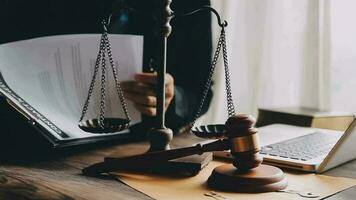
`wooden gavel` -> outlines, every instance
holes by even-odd
[[[149,152],[144,154],[120,158],[107,158],[104,162],[95,164],[82,170],[84,174],[93,175],[120,170],[128,171],[143,170],[164,164],[170,160],[197,154],[202,154],[206,152],[230,150],[233,157],[232,165],[223,165],[215,168],[208,180],[208,185],[216,189],[239,192],[269,192],[283,189],[287,187],[287,180],[284,175],[283,171],[275,167],[261,164],[263,160],[262,156],[257,153],[260,151],[259,139],[257,133],[257,129],[253,127],[255,122],[254,118],[248,115],[243,115],[239,114],[229,118],[225,124],[225,131],[221,132],[213,132],[207,135],[199,134],[199,137],[218,138],[220,139],[203,145],[199,144],[195,146],[155,152]]]
[[[262,157],[258,154],[259,150],[259,142],[257,134],[257,129],[253,128],[255,120],[251,116],[245,115],[235,115],[234,117],[230,117],[225,124],[226,131],[223,135],[215,136],[223,138],[203,145],[199,144],[195,145],[195,146],[162,151],[150,152],[143,154],[120,158],[106,158],[104,162],[95,164],[82,170],[84,174],[96,174],[115,171],[116,170],[138,170],[142,168],[148,168],[156,166],[171,160],[197,154],[202,154],[206,152],[230,150],[234,158],[233,165],[238,169],[244,171],[259,166],[262,161]]]

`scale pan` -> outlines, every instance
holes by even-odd
[[[191,132],[198,137],[203,138],[212,138],[216,139],[219,138],[223,138],[226,134],[225,125],[223,124],[214,124],[210,125],[206,125],[198,126],[191,128]]]
[[[113,133],[121,131],[128,128],[129,126],[130,120],[121,118],[105,118],[104,121],[104,127],[102,128],[99,123],[99,119],[95,118],[96,119],[90,119],[79,122],[78,126],[84,131],[92,133]]]

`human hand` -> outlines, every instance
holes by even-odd
[[[133,102],[136,109],[140,112],[146,115],[151,116],[156,116],[156,112],[157,104],[156,94],[155,90],[157,81],[157,73],[139,73],[134,75],[135,81],[126,81],[121,83],[122,88],[124,92],[125,98]],[[166,74],[165,95],[165,109],[166,111],[171,102],[174,96],[174,80],[172,76],[168,73]]]

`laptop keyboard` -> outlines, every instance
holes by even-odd
[[[298,160],[306,161],[328,153],[336,143],[341,136],[338,134],[325,133],[321,132],[317,132],[315,133],[295,138],[281,142],[262,147],[260,154],[264,155],[277,156],[284,158],[288,158]]]

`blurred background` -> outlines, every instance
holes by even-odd
[[[218,10],[229,23],[227,30],[227,40],[229,64],[232,77],[232,83],[233,95],[237,112],[244,113],[251,113],[257,117],[257,108],[282,107],[302,107],[326,110],[346,111],[356,114],[356,26],[355,22],[356,16],[356,0],[340,0],[336,1],[326,0],[220,0],[212,0],[212,6]],[[222,59],[222,57],[215,73],[214,96],[209,112],[200,120],[212,122],[224,122],[227,116],[225,86]],[[212,22],[214,31],[213,42],[216,45],[220,30],[215,21]]]

